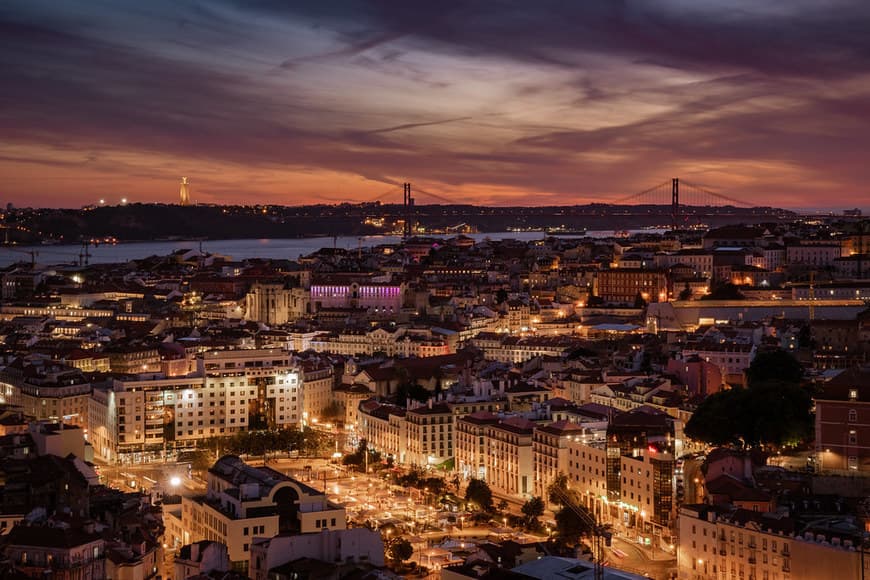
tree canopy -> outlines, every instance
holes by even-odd
[[[737,286],[731,283],[726,283],[713,287],[710,293],[700,298],[703,300],[742,300],[746,297],[742,294]]]
[[[397,405],[406,407],[409,400],[413,400],[424,404],[432,395],[427,389],[418,383],[414,382],[413,383],[403,382],[397,386],[397,388],[395,396]]]
[[[543,515],[545,507],[543,499],[540,497],[536,496],[531,498],[523,504],[521,511],[524,516],[526,526],[531,527],[536,527],[538,522],[538,518]]]
[[[703,401],[695,411],[684,429],[688,437],[714,445],[731,445],[739,447],[749,447],[759,445],[779,446],[798,443],[809,438],[813,430],[812,399],[810,391],[801,385],[802,369],[799,363],[787,352],[780,350],[758,354],[747,372],[748,388],[736,388],[715,393]]]
[[[547,498],[550,503],[560,505],[564,505],[566,499],[576,501],[575,491],[569,489],[569,481],[567,475],[560,471],[554,478],[547,488]]]
[[[781,348],[770,351],[764,351],[756,355],[746,373],[747,381],[750,386],[768,381],[776,380],[788,383],[799,383],[803,376],[803,369],[799,362],[789,353]]]
[[[589,533],[593,530],[589,524],[593,517],[589,514],[589,521],[585,518],[581,518],[577,511],[588,514],[588,510],[575,504],[574,508],[566,507],[562,507],[555,515],[557,533],[564,543],[575,545],[579,542],[581,536],[585,534]]]
[[[378,451],[369,449],[367,444],[367,440],[363,438],[359,442],[357,449],[352,453],[345,455],[342,460],[343,465],[351,465],[363,470],[367,466],[371,468],[376,468],[380,466],[381,459],[381,455]],[[366,456],[368,453],[368,459]]]
[[[203,441],[201,447],[211,450],[218,455],[233,454],[263,455],[269,453],[296,451],[303,455],[318,456],[325,454],[331,445],[331,434],[320,430],[308,428],[303,431],[295,429],[261,430],[254,430],[237,433],[229,437],[213,437]]]
[[[392,560],[398,562],[403,562],[411,558],[413,554],[413,547],[409,540],[405,538],[398,538],[392,542],[389,547],[389,555]]]
[[[492,491],[484,480],[471,478],[466,488],[465,497],[466,501],[473,503],[480,507],[483,511],[490,512],[493,510],[493,500]]]

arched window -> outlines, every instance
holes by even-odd
[[[857,411],[854,409],[849,409],[848,412],[848,422],[857,422]]]

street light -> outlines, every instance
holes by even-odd
[[[181,479],[179,476],[172,476],[169,482],[172,487],[175,488],[182,484]]]

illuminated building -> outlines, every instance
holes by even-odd
[[[186,206],[190,205],[189,185],[187,177],[182,177],[180,188],[180,206]]]

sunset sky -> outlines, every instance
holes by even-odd
[[[194,202],[296,204],[370,200],[403,182],[458,202],[507,205],[607,202],[676,176],[761,205],[822,208],[870,206],[870,3],[866,0],[582,0],[568,1],[528,0],[347,1],[255,0],[6,0],[0,8],[0,203],[75,207],[98,201],[176,202],[181,175],[190,177]],[[382,201],[401,201],[401,190]]]

